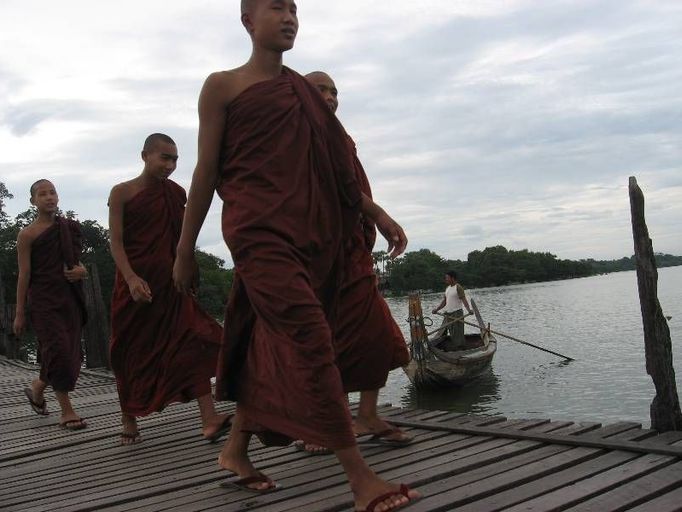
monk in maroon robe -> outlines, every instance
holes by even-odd
[[[363,211],[387,232],[400,253],[406,242],[401,228],[360,191],[353,172],[353,156],[344,130],[318,93],[302,76],[282,66],[282,53],[293,46],[298,26],[294,1],[243,0],[242,21],[254,42],[251,60],[235,70],[213,73],[205,82],[199,101],[199,159],[194,173],[173,275],[178,289],[187,291],[192,279],[192,250],[216,187],[223,201],[223,234],[234,261],[236,275],[226,314],[226,329],[216,384],[221,397],[237,400],[237,414],[232,432],[218,460],[221,467],[239,475],[231,484],[259,492],[271,492],[276,485],[253,466],[247,454],[250,431],[259,429],[280,434],[280,440],[304,438],[333,448],[348,477],[358,510],[374,510],[378,504],[385,510],[403,505],[419,494],[383,481],[368,467],[357,448],[334,351],[333,334],[337,322],[339,291],[343,278],[345,244]],[[262,436],[262,440],[275,441],[274,436]]]
[[[170,403],[198,400],[203,423],[204,438],[214,440],[227,428],[229,421],[226,416],[216,414],[211,396],[210,378],[214,376],[222,332],[221,326],[198,306],[195,298],[176,292],[172,280],[172,270],[186,199],[184,189],[167,178],[176,167],[177,149],[172,139],[162,134],[153,134],[147,140],[143,151],[144,169],[139,177],[113,187],[110,199],[110,223],[112,252],[117,266],[111,309],[111,362],[116,378],[123,419],[122,444],[134,444],[140,440],[136,418],[164,409]]]
[[[340,370],[345,392],[361,391],[360,401],[354,427],[356,435],[373,434],[364,440],[395,446],[406,446],[412,439],[397,428],[388,424],[378,416],[377,405],[379,389],[384,387],[389,371],[408,364],[410,356],[403,336],[378,288],[372,253],[376,238],[376,227],[370,218],[361,215],[345,245],[343,280],[340,290],[338,321],[335,331],[336,363]],[[331,111],[335,113],[338,107],[338,90],[332,78],[326,73],[318,71],[306,75],[306,79],[318,89]],[[355,178],[363,193],[368,197],[372,197],[371,187],[363,166],[357,156],[355,143],[348,137],[352,153]],[[310,453],[327,452],[326,447],[304,442],[301,448]]]
[[[38,209],[37,219],[19,233],[17,244],[19,271],[17,290],[17,306],[13,330],[19,336],[25,328],[25,307],[27,296],[30,309],[30,320],[38,342],[38,354],[41,365],[40,376],[24,391],[34,411],[42,415],[48,415],[44,392],[46,386],[51,384],[61,408],[60,426],[72,430],[84,429],[87,423],[74,412],[68,393],[75,389],[83,358],[81,346],[81,332],[86,320],[85,304],[81,280],[87,276],[87,271],[79,261],[81,254],[81,231],[77,221],[57,216],[58,195],[53,184],[47,180],[39,180],[31,186],[31,203]]]

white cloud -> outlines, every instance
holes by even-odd
[[[412,248],[428,247],[450,258],[465,258],[469,251],[496,244],[554,252],[562,257],[620,257],[631,253],[627,176],[637,174],[647,197],[648,219],[656,250],[681,254],[682,156],[682,99],[677,91],[682,80],[682,9],[678,1],[619,1],[441,0],[373,2],[354,0],[335,2],[299,0],[301,28],[295,49],[284,57],[287,64],[301,71],[329,69],[340,87],[340,117],[356,141],[377,198],[407,228]],[[150,131],[165,131],[177,139],[181,155],[176,180],[187,187],[196,156],[197,94],[208,73],[240,65],[250,54],[249,40],[239,22],[238,3],[206,0],[200,2],[162,1],[104,3],[79,0],[58,3],[38,0],[4,0],[0,12],[0,178],[17,197],[7,204],[11,214],[27,208],[25,189],[36,177],[56,176],[63,206],[106,224],[106,199],[111,186],[140,172],[139,145]],[[199,241],[202,246],[228,259],[220,231],[220,200],[215,200]]]

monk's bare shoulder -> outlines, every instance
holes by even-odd
[[[246,65],[229,70],[215,72],[208,76],[204,84],[202,91],[202,99],[221,106],[226,107],[238,96],[245,90],[252,85],[263,79],[253,75]]]
[[[35,221],[30,224],[19,231],[17,238],[17,243],[25,244],[30,246],[36,238],[37,238],[46,230],[52,225],[48,223],[39,222]]]
[[[112,188],[109,197],[108,204],[110,207],[115,204],[118,205],[124,205],[135,195],[140,191],[142,187],[139,178],[134,178],[134,179],[119,183]]]
[[[30,224],[19,231],[17,238],[17,244],[26,244],[30,246],[35,239],[40,233],[34,224]]]

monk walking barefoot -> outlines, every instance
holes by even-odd
[[[111,310],[112,333],[111,344],[111,362],[116,378],[122,414],[121,444],[135,444],[141,440],[136,418],[163,409],[172,402],[198,401],[204,439],[214,442],[229,428],[230,421],[227,415],[216,413],[211,393],[210,377],[214,376],[222,332],[221,326],[201,309],[194,298],[176,292],[172,280],[172,268],[183,216],[185,200],[185,191],[168,177],[175,171],[178,156],[177,147],[171,138],[163,134],[152,134],[145,141],[142,153],[144,168],[138,177],[114,186],[109,197],[110,214],[109,221],[112,253],[117,267]]]
[[[81,281],[87,276],[87,271],[79,260],[81,253],[81,233],[79,225],[75,220],[66,219],[58,215],[58,195],[53,184],[44,178],[35,182],[30,189],[30,203],[36,207],[38,215],[30,225],[20,231],[17,240],[18,267],[17,302],[14,331],[17,336],[22,335],[26,325],[25,305],[29,297],[30,303],[31,323],[37,338],[41,364],[40,375],[24,392],[33,410],[40,415],[48,415],[44,392],[48,384],[52,386],[61,410],[59,425],[67,430],[79,430],[86,427],[86,423],[74,410],[68,393],[75,389],[82,361],[81,332],[86,319],[85,304]]]
[[[282,65],[282,53],[292,48],[298,30],[297,7],[293,0],[242,0],[242,21],[254,44],[250,60],[242,67],[209,75],[199,98],[199,156],[193,177],[173,274],[178,290],[189,292],[194,274],[193,248],[216,188],[223,201],[223,234],[235,262],[235,277],[226,313],[226,328],[217,377],[218,397],[237,401],[240,428],[234,430],[222,454],[221,463],[252,490],[269,492],[273,484],[263,475],[260,482],[243,478],[258,477],[248,462],[248,436],[255,431],[266,444],[285,443],[301,438],[332,449],[347,474],[357,510],[387,511],[400,507],[419,496],[416,491],[383,481],[368,467],[357,447],[334,353],[333,339],[339,287],[343,277],[344,245],[359,220],[360,212],[376,222],[396,255],[403,251],[407,242],[402,229],[362,192],[355,179],[352,154],[345,131],[317,91],[305,78]]]

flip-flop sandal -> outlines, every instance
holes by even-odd
[[[269,478],[261,473],[260,474],[248,477],[230,479],[219,484],[223,488],[231,488],[256,494],[265,494],[277,491],[281,489],[281,485],[275,483]],[[271,486],[264,489],[253,488],[248,486],[256,483],[271,483]]]
[[[216,442],[231,429],[231,423],[232,415],[228,415],[223,421],[217,431],[209,436],[205,436],[204,439],[212,443]]]
[[[87,428],[87,424],[82,417],[77,419],[64,421],[65,422],[59,422],[60,427],[66,430],[73,431],[81,430]]]
[[[36,414],[44,416],[49,415],[49,413],[47,410],[47,402],[44,398],[42,404],[39,404],[33,400],[33,396],[32,389],[27,387],[23,390],[30,403],[32,409]]]
[[[392,496],[402,495],[409,499],[409,494],[410,488],[404,484],[400,484],[400,487],[398,491],[389,492],[381,495],[371,501],[364,510],[357,510],[354,512],[375,512],[376,506]],[[396,507],[390,510],[401,510],[411,505],[419,499],[415,498],[403,505]]]
[[[401,439],[391,439],[390,436],[403,431],[395,427],[390,428],[376,433],[369,432],[357,435],[358,441],[359,444],[383,446],[400,447],[408,446],[413,442],[414,438],[410,436],[407,436]]]
[[[133,445],[138,444],[143,441],[138,430],[133,432],[120,432],[121,443],[119,443],[123,446],[129,446]],[[124,443],[123,440],[130,440],[133,442]]]
[[[306,448],[306,446],[313,443],[306,443],[303,441],[297,441],[293,444],[296,450],[307,454],[315,456],[322,455],[329,455],[334,454],[332,450],[326,447],[320,446],[316,449],[312,450]]]

